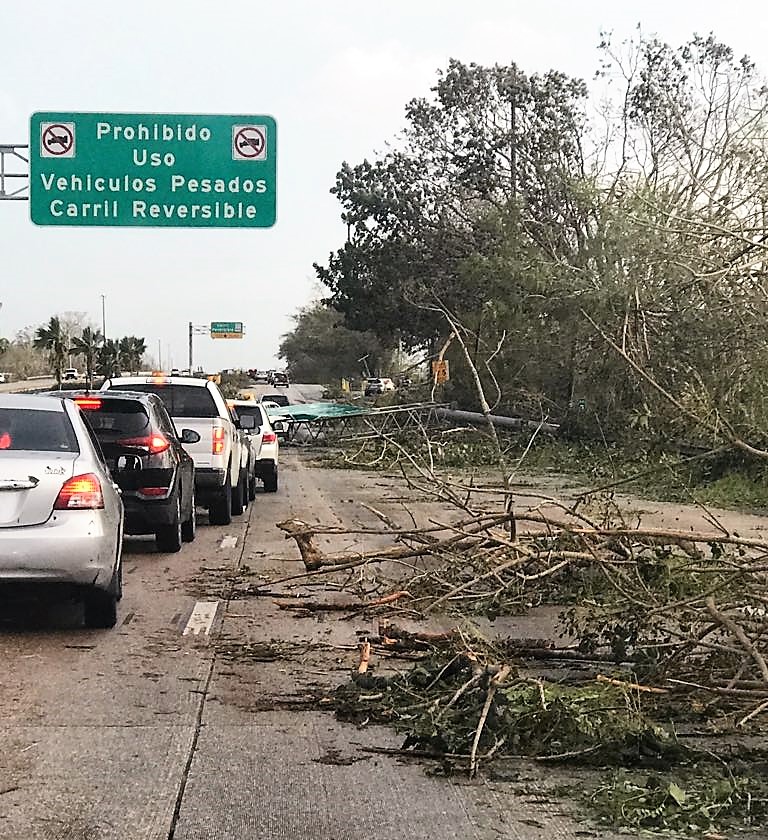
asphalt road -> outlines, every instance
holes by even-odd
[[[363,473],[316,469],[301,451],[283,449],[279,493],[260,494],[244,514],[227,527],[211,527],[202,513],[196,541],[174,555],[157,553],[148,538],[128,539],[124,555],[125,592],[114,631],[83,630],[80,609],[73,604],[0,614],[0,833],[5,840],[208,840],[212,838],[318,838],[322,840],[450,840],[542,837],[560,840],[586,836],[585,827],[561,813],[563,807],[516,794],[507,785],[429,777],[421,766],[362,751],[361,746],[399,747],[400,740],[388,730],[338,723],[323,701],[357,667],[356,631],[372,633],[372,618],[341,620],[335,615],[299,615],[279,609],[270,598],[248,596],[253,584],[304,571],[293,544],[274,525],[287,517],[372,528],[379,521],[362,503],[402,513],[401,502],[391,488]],[[325,549],[364,549],[381,537],[328,537]],[[290,399],[313,399],[314,389],[294,385]],[[535,772],[523,767],[521,786],[536,786]]]

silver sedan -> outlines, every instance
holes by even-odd
[[[86,626],[107,628],[116,625],[117,603],[122,594],[122,558],[123,504],[98,447],[73,400],[33,395],[0,394],[0,591],[37,590],[42,587],[83,598]]]

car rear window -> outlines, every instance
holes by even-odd
[[[220,416],[213,397],[206,387],[200,387],[185,385],[154,383],[138,383],[127,385],[111,385],[109,390],[120,390],[155,394],[161,398],[167,410],[171,417],[210,418]]]
[[[143,405],[135,401],[110,400],[102,400],[101,406],[83,411],[85,417],[98,437],[108,438],[114,435],[136,435],[144,433],[149,429],[150,423],[149,417]]]
[[[279,394],[267,394],[262,397],[262,402],[270,401],[275,403],[281,406],[286,406],[290,404],[289,399],[283,394],[277,393]]]
[[[264,425],[266,421],[265,418],[264,413],[258,404],[246,406],[239,405],[234,408],[239,416],[254,416],[258,425]]]
[[[7,451],[72,452],[79,452],[76,435],[68,416],[61,411],[13,408],[0,408],[0,452]]]

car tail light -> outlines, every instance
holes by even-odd
[[[167,496],[170,490],[170,487],[139,487],[137,493],[140,497],[149,498],[158,498]]]
[[[89,509],[97,509],[104,508],[104,500],[100,482],[95,474],[90,473],[75,476],[67,480],[60,490],[54,505],[54,510]]]
[[[121,446],[138,448],[146,450],[150,454],[159,454],[169,449],[170,443],[163,435],[157,434],[149,436],[145,436],[119,439],[116,443]]]
[[[213,428],[212,447],[212,453],[215,455],[223,453],[225,445],[225,430],[222,426]]]
[[[276,432],[265,432],[262,436],[262,443],[267,443],[265,444],[274,443],[277,439]]]
[[[80,397],[75,399],[75,403],[83,410],[98,410],[102,408],[103,402],[101,399],[92,397]]]

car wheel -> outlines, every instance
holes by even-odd
[[[116,601],[121,601],[123,593],[122,559],[119,558],[110,586],[110,591],[115,597]]]
[[[171,524],[161,527],[156,530],[156,544],[159,551],[166,553],[174,553],[179,551],[182,546],[182,526],[180,504],[180,489],[177,490],[174,515]]]
[[[192,489],[189,517],[182,523],[181,530],[182,540],[185,542],[193,542],[196,535],[196,505],[194,491]]]
[[[211,500],[209,508],[209,520],[212,525],[227,525],[231,523],[232,512],[231,508],[232,502],[232,489],[228,472],[223,486],[220,490],[218,495]]]
[[[245,479],[244,481],[245,471],[241,469],[239,475],[238,482],[235,488],[233,488],[231,498],[231,508],[233,516],[237,516],[242,514],[244,510],[244,505]]]
[[[277,492],[278,488],[278,475],[277,471],[263,477],[264,485],[264,491],[272,493]]]
[[[86,593],[84,600],[84,623],[87,628],[106,629],[113,628],[117,621],[117,598],[114,592],[97,589],[94,589]]]

